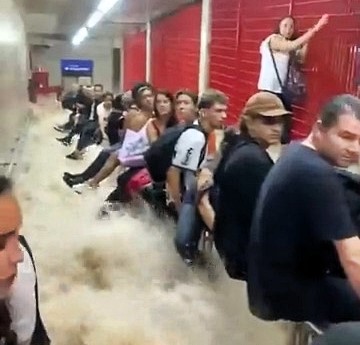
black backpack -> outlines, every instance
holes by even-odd
[[[160,183],[166,181],[166,175],[168,170],[171,165],[174,154],[174,149],[177,142],[182,133],[191,128],[193,128],[203,132],[202,128],[198,125],[191,124],[193,125],[178,125],[167,129],[150,147],[144,155],[144,159],[148,170],[152,179],[156,183]],[[206,134],[204,133],[205,137],[207,138]]]
[[[247,280],[247,248],[242,248],[237,249],[239,245],[243,246],[247,241],[245,236],[245,232],[235,232],[226,227],[221,227],[221,222],[218,221],[222,216],[218,205],[221,203],[221,188],[222,182],[226,180],[223,175],[227,164],[230,158],[234,152],[243,147],[250,144],[249,141],[245,140],[240,136],[238,136],[237,140],[229,147],[225,151],[214,174],[214,185],[217,189],[218,196],[216,201],[217,203],[215,221],[214,240],[215,246],[224,265],[226,271],[230,278],[245,281]]]

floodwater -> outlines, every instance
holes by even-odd
[[[128,215],[117,215],[108,220],[96,220],[96,213],[106,196],[114,185],[115,178],[111,178],[97,190],[85,190],[82,195],[76,194],[63,184],[61,178],[63,171],[80,172],[91,162],[100,149],[92,146],[83,161],[68,161],[64,156],[72,150],[62,146],[54,139],[58,135],[51,126],[65,120],[67,115],[51,100],[42,100],[35,110],[25,142],[22,160],[15,173],[17,191],[24,213],[23,231],[30,243],[37,261],[42,315],[55,345],[196,345],[285,345],[284,326],[258,321],[248,313],[246,290],[242,283],[230,280],[219,265],[219,280],[210,283],[203,272],[192,272],[181,263],[172,245],[173,226],[157,220],[147,213],[134,219]]]

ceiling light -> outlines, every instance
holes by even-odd
[[[100,0],[100,2],[98,6],[96,11],[93,13],[91,15],[87,21],[85,27],[81,28],[72,39],[72,44],[77,46],[78,45],[88,36],[88,29],[91,29],[96,26],[96,25],[102,18],[119,0]]]
[[[101,2],[99,4],[97,9],[105,14],[106,13],[119,1],[117,0],[101,0]]]
[[[73,39],[72,42],[73,45],[79,45],[88,35],[88,30],[84,27],[82,27],[76,34]]]
[[[88,32],[86,28],[83,27],[83,29],[82,27],[76,35],[77,38],[78,36],[78,40],[82,41],[88,36]]]
[[[86,26],[89,28],[93,28],[101,19],[103,15],[103,13],[99,11],[95,11],[90,17],[87,22]]]

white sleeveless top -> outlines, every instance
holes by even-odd
[[[126,130],[122,146],[118,152],[118,158],[123,166],[134,167],[140,167],[144,165],[143,154],[146,152],[150,145],[146,130],[148,125],[152,120],[150,119],[138,132],[128,129]]]
[[[283,93],[280,85],[276,74],[275,69],[271,55],[269,45],[270,38],[274,35],[270,35],[260,44],[261,64],[260,73],[258,83],[258,90],[265,90],[270,91],[276,93]],[[277,52],[273,51],[275,61],[279,74],[281,80],[284,85],[287,75],[288,70],[289,58],[289,54]]]

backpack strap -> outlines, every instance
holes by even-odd
[[[281,80],[277,66],[273,52],[271,48],[270,41],[269,39],[268,44],[268,46],[270,54],[272,59],[273,65],[276,75],[278,81],[281,88],[282,90],[284,87],[284,86]]]
[[[31,343],[31,345],[50,345],[50,340],[45,329],[43,322],[40,315],[39,304],[38,282],[37,278],[35,261],[30,247],[28,243],[23,235],[19,235],[19,242],[25,249],[29,255],[34,269],[35,275],[35,289],[36,311],[36,322],[34,331]]]
[[[273,51],[272,51],[270,43],[271,39],[269,39],[268,43],[268,47],[272,60],[274,69],[281,89],[284,89],[284,85],[281,80],[277,66],[274,55]],[[289,76],[291,60],[292,60],[292,53],[289,53],[289,60],[286,77],[286,81],[288,80]]]
[[[207,147],[209,134],[206,132],[200,124],[192,124],[186,126],[182,133],[189,129],[195,129],[203,133],[205,137],[205,143],[201,150],[200,158],[199,160],[198,167],[199,169],[200,165],[205,158],[206,156],[206,149]]]

